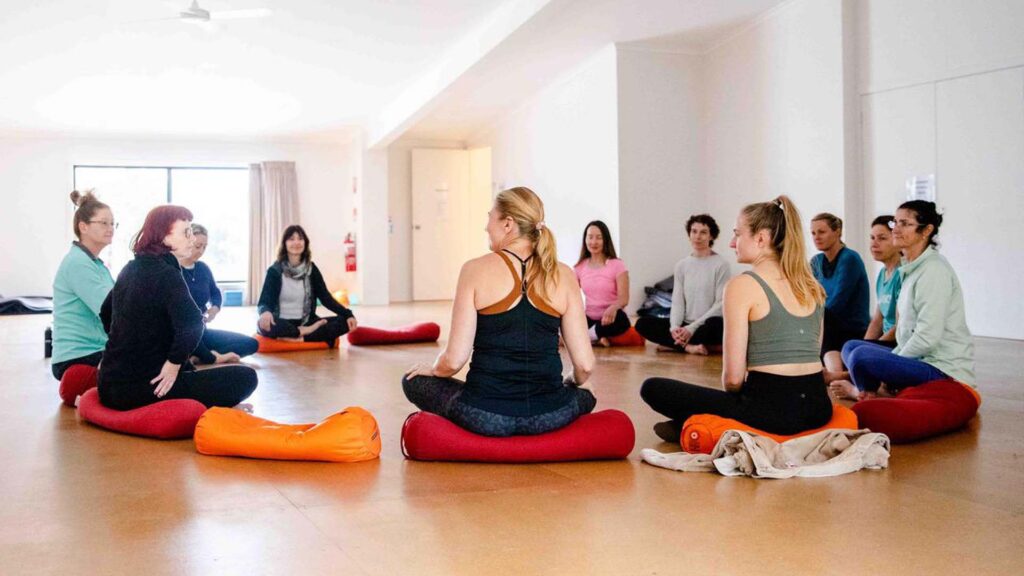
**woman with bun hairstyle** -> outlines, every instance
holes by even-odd
[[[947,260],[937,251],[938,245],[936,240],[943,218],[932,201],[915,200],[901,204],[893,222],[893,244],[903,252],[902,283],[897,303],[896,344],[895,349],[864,341],[849,341],[842,350],[842,357],[849,370],[850,380],[834,380],[829,388],[835,397],[859,399],[876,395],[884,382],[886,392],[894,393],[904,388],[940,379],[950,378],[974,387],[974,349],[966,319],[963,294],[957,275]]]
[[[253,392],[257,384],[256,372],[248,366],[226,366],[196,371],[188,360],[200,342],[204,329],[203,315],[193,300],[182,276],[178,258],[190,256],[192,249],[191,212],[183,206],[164,205],[151,210],[132,244],[134,259],[125,266],[101,308],[101,318],[109,336],[99,370],[98,389],[101,403],[116,410],[134,409],[165,399],[191,398],[208,406],[235,407]]]
[[[731,246],[736,252],[738,262],[752,265],[752,270],[730,279],[725,288],[723,308],[724,326],[722,390],[663,378],[649,378],[641,387],[641,396],[653,409],[670,419],[655,426],[655,433],[665,441],[678,442],[683,423],[694,414],[708,413],[734,419],[756,428],[775,434],[793,434],[822,426],[831,419],[832,409],[823,378],[820,351],[825,293],[813,275],[805,255],[804,241],[799,212],[787,196],[780,196],[772,201],[750,204],[738,216]]]
[[[350,310],[336,301],[328,289],[319,268],[312,262],[309,239],[304,229],[298,225],[290,225],[283,233],[276,262],[268,268],[258,302],[258,327],[260,334],[266,337],[288,340],[312,342],[324,342],[333,348],[340,336],[356,329],[358,323]],[[337,316],[321,319],[316,313],[317,301]]]
[[[74,364],[99,365],[108,337],[98,316],[103,302],[114,285],[110,271],[99,257],[100,252],[111,244],[117,224],[109,206],[98,200],[91,190],[84,193],[73,191],[69,197],[76,207],[73,220],[73,232],[77,238],[60,264],[53,283],[53,346],[51,367],[54,378],[61,379],[67,368]]]

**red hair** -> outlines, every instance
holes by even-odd
[[[175,223],[179,220],[189,222],[193,219],[192,213],[185,207],[173,205],[164,205],[153,208],[147,215],[141,230],[136,235],[132,244],[132,252],[137,255],[162,255],[170,252],[170,248],[163,244],[163,240],[171,231]]]

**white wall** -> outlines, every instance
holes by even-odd
[[[1018,247],[1019,214],[1024,213],[1024,38],[1024,3],[1014,0],[990,0],[980,3],[963,0],[920,0],[913,2],[890,2],[883,0],[859,0],[857,5],[860,91],[863,109],[863,161],[865,181],[865,212],[869,215],[893,211],[906,197],[904,181],[912,175],[936,174],[938,206],[946,213],[940,233],[941,249],[958,272],[964,289],[969,327],[978,335],[1024,339],[1024,307],[1017,288],[1024,280],[1024,255]]]
[[[465,149],[465,143],[457,141],[442,141],[407,139],[402,139],[388,146],[388,196],[389,294],[391,302],[406,302],[412,300],[412,246],[411,149],[416,148]]]
[[[619,159],[619,253],[629,268],[631,284],[630,313],[645,299],[643,288],[671,275],[676,262],[690,251],[685,231],[685,221],[692,214],[704,212],[709,208],[702,186],[701,146],[702,62],[701,56],[647,51],[618,47],[617,60]],[[716,248],[728,252],[728,238],[721,239]]]
[[[578,258],[584,227],[590,220],[601,219],[611,226],[614,240],[618,243],[619,200],[616,53],[614,46],[610,45],[600,51],[564,79],[556,80],[520,107],[502,118],[489,132],[469,140],[470,147],[492,147],[493,180],[498,188],[526,186],[537,192],[545,204],[547,226],[555,233],[560,261],[574,264]]]
[[[762,16],[757,23],[725,41],[705,55],[703,155],[705,190],[711,213],[725,230],[731,230],[741,206],[787,193],[794,200],[805,222],[816,213],[827,211],[844,218],[848,182],[845,167],[846,120],[844,114],[843,17],[842,0],[794,0]],[[852,235],[847,242],[859,250],[865,243]],[[727,248],[722,254],[734,258]],[[807,245],[813,251],[808,234]]]
[[[71,226],[73,207],[68,199],[75,164],[208,166],[244,166],[251,162],[270,160],[295,160],[299,187],[301,223],[309,232],[316,261],[332,290],[353,283],[355,277],[344,272],[342,242],[346,232],[353,230],[350,157],[347,144],[279,142],[237,142],[215,141],[80,139],[0,136],[0,204],[3,208],[0,243],[8,248],[0,253],[0,269],[7,271],[0,279],[0,293],[7,295],[51,295],[53,276],[73,237]],[[135,231],[118,230],[118,234],[129,234]]]

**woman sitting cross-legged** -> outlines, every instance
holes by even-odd
[[[466,262],[461,270],[453,306],[451,331],[448,344],[433,364],[414,367],[403,379],[404,395],[421,410],[438,414],[477,434],[491,436],[536,435],[564,427],[594,409],[596,401],[591,391],[579,387],[589,379],[594,363],[580,291],[571,267],[558,263],[553,233],[545,227],[543,204],[531,190],[519,186],[499,193],[489,214],[486,228],[492,253]],[[573,376],[563,381],[558,341],[560,330],[573,367]],[[472,359],[465,383],[452,378],[468,361],[472,352]]]
[[[781,196],[774,201],[747,205],[738,217],[732,243],[738,262],[752,265],[754,269],[730,280],[725,289],[724,302],[723,391],[664,378],[651,378],[642,383],[641,396],[653,409],[670,419],[655,426],[655,432],[666,441],[677,442],[684,422],[692,415],[707,413],[733,419],[773,434],[792,434],[824,426],[832,417],[832,408],[823,379],[820,352],[824,292],[813,276],[806,259],[799,212],[787,197]]]
[[[646,339],[667,348],[699,355],[721,352],[723,327],[722,302],[724,288],[731,275],[730,266],[712,247],[719,234],[719,227],[713,217],[707,214],[698,214],[690,217],[685,225],[692,253],[675,264],[670,318],[642,317],[637,320],[635,328],[638,333]]]
[[[109,206],[101,202],[88,190],[84,195],[74,190],[70,197],[76,208],[73,221],[73,230],[77,239],[59,266],[53,285],[53,349],[51,368],[54,377],[60,380],[69,367],[78,363],[95,367],[99,365],[107,339],[99,314],[101,305],[114,285],[114,281],[107,267],[99,258],[100,251],[111,244],[117,225]]]
[[[580,258],[574,268],[577,279],[586,298],[585,311],[588,327],[592,330],[591,339],[596,340],[603,346],[611,346],[608,338],[620,335],[627,331],[632,325],[623,310],[629,303],[629,277],[625,264],[617,256],[607,225],[598,219],[589,223],[585,228]]]
[[[851,380],[834,380],[829,387],[835,397],[857,399],[877,394],[884,382],[886,391],[893,393],[903,388],[941,379],[951,378],[972,386],[974,378],[974,350],[966,320],[963,293],[956,273],[946,259],[938,253],[935,238],[943,219],[932,202],[916,200],[901,204],[893,223],[893,244],[903,251],[902,284],[897,302],[896,345],[893,349],[866,341],[850,341],[843,348],[842,357],[848,368]]]
[[[98,376],[98,391],[102,404],[118,410],[130,410],[165,399],[191,398],[209,406],[233,407],[249,396],[257,386],[256,372],[248,366],[228,366],[196,371],[187,360],[200,341],[204,330],[203,317],[186,287],[177,258],[189,256],[192,250],[191,211],[179,206],[164,205],[150,211],[132,246],[135,258],[124,267],[101,308],[100,316],[109,335]]]
[[[333,348],[338,338],[357,327],[357,322],[352,312],[335,300],[329,291],[318,267],[312,262],[308,235],[300,225],[291,225],[284,231],[278,253],[278,261],[268,268],[259,299],[258,311],[260,315],[258,325],[260,334],[267,337],[293,341],[324,342]],[[319,318],[316,313],[317,301],[338,316],[328,318]]]
[[[207,325],[213,321],[221,309],[222,297],[211,270],[205,263],[199,261],[204,254],[208,243],[208,230],[199,224],[192,223],[193,249],[190,257],[178,258],[186,284],[195,303],[204,314],[204,320]],[[252,337],[228,331],[211,329],[207,326],[200,343],[193,353],[193,364],[218,364],[238,362],[240,358],[256,353],[259,343]]]

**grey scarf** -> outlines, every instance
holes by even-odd
[[[281,262],[282,274],[291,279],[303,281],[304,292],[303,307],[303,314],[302,323],[305,324],[310,317],[312,312],[311,305],[311,277],[312,263],[309,261],[302,261],[298,266],[291,266],[287,260]]]

